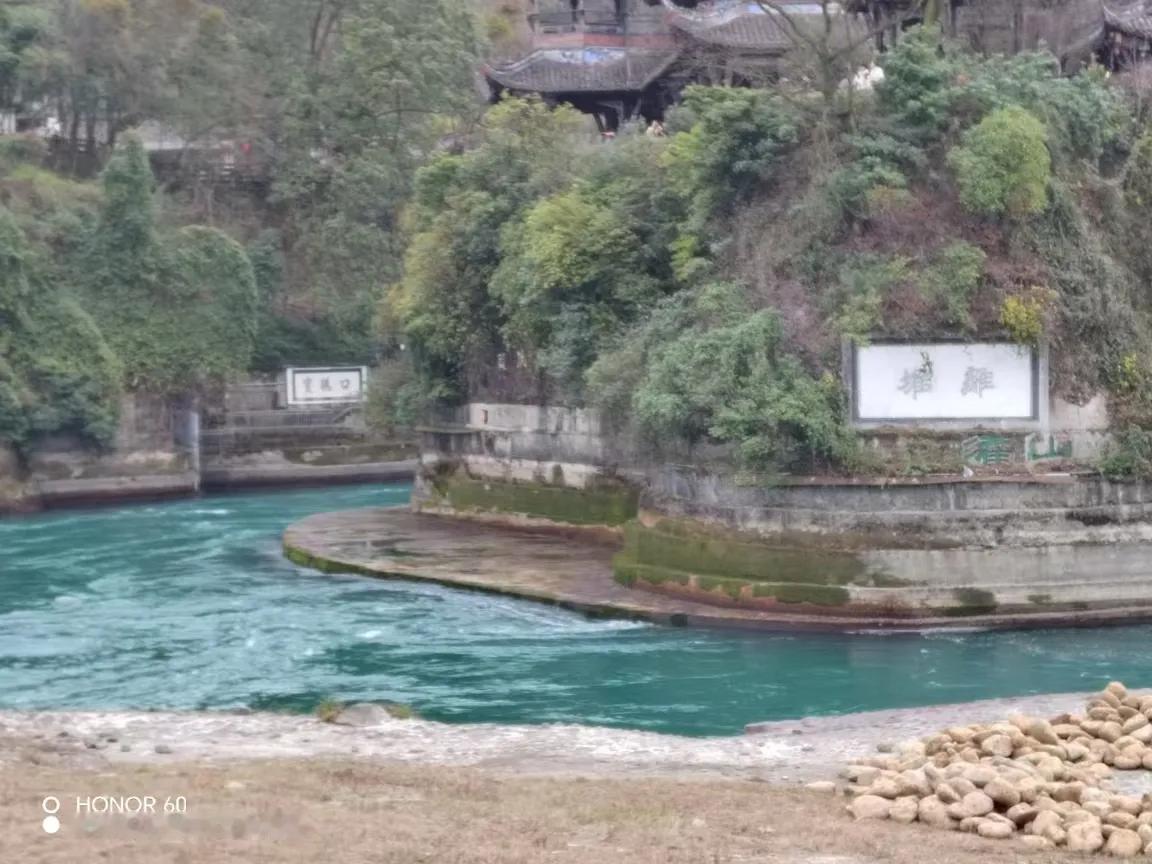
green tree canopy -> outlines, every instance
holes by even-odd
[[[61,432],[76,434],[94,443],[108,444],[116,431],[122,367],[92,320],[67,293],[47,282],[32,267],[33,260],[24,237],[10,211],[0,205],[0,440],[22,446],[39,436]]]
[[[995,110],[967,133],[962,144],[949,154],[949,161],[956,172],[961,201],[976,213],[992,216],[1005,215],[1016,218],[1041,211],[1046,205],[1051,166],[1044,125],[1023,108],[1011,106]]]
[[[157,230],[151,204],[153,178],[144,149],[136,138],[126,137],[103,173],[104,202],[99,221],[84,256],[78,287],[124,366],[128,387],[166,393],[194,392],[248,368],[254,345],[257,297],[253,267],[242,247],[215,229],[194,226],[172,231]]]

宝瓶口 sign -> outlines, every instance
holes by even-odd
[[[914,423],[918,421],[1037,421],[1040,414],[1040,364],[1037,350],[1010,343],[943,343],[875,344],[853,347],[852,365],[853,418],[860,423]]]
[[[363,401],[366,393],[367,371],[366,367],[324,367],[322,368],[290,368],[286,369],[287,387],[287,400],[289,405],[300,405],[334,403],[357,403]]]

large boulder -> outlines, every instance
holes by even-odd
[[[1006,810],[1005,816],[1013,821],[1018,827],[1022,827],[1028,824],[1035,818],[1039,811],[1033,805],[1022,802]]]
[[[901,793],[901,787],[898,781],[894,777],[881,775],[867,788],[870,794],[889,799],[896,799]]]
[[[891,800],[875,795],[865,794],[854,799],[847,809],[858,820],[864,820],[885,819],[889,818],[892,802]]]
[[[1043,744],[1056,745],[1061,744],[1060,739],[1052,724],[1043,719],[1033,718],[1023,730],[1026,735]]]
[[[983,792],[997,805],[1004,809],[1010,808],[1021,802],[1020,791],[1007,779],[998,776],[983,786]]]
[[[1049,810],[1041,810],[1028,827],[1029,833],[1046,838],[1051,841],[1055,846],[1064,842],[1066,836],[1063,826],[1063,820],[1059,813]]]
[[[853,783],[865,786],[872,784],[877,778],[880,773],[879,769],[871,766],[861,765],[849,765],[842,770],[841,776]]]
[[[1136,832],[1125,829],[1116,829],[1107,840],[1105,847],[1106,854],[1116,857],[1126,858],[1138,856],[1142,853],[1144,845]]]
[[[960,804],[964,811],[964,815],[978,817],[993,812],[995,805],[993,799],[982,791],[978,790],[969,793],[965,795]]]
[[[385,707],[377,704],[369,703],[356,703],[343,709],[330,721],[337,725],[360,727],[367,727],[383,725],[394,722],[394,719]]]
[[[990,756],[1011,757],[1014,750],[1013,740],[1008,735],[1002,734],[994,734],[984,739],[980,745],[981,750]]]
[[[927,825],[948,830],[956,830],[958,822],[950,816],[947,809],[948,805],[935,796],[929,796],[919,801],[918,812],[918,820]]]
[[[1011,822],[996,820],[985,819],[980,821],[976,829],[978,834],[982,837],[993,839],[1006,839],[1015,833],[1015,827]]]
[[[1070,852],[1089,853],[1095,852],[1104,846],[1105,842],[1099,822],[1089,821],[1071,825],[1067,828],[1067,847]]]
[[[915,796],[904,796],[898,798],[892,802],[889,811],[889,818],[893,821],[900,823],[910,823],[917,820],[919,809],[920,799]]]
[[[1100,727],[1096,737],[1108,742],[1114,742],[1123,736],[1123,729],[1120,723],[1113,721],[1106,721]]]

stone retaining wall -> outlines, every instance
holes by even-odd
[[[195,456],[182,441],[185,431],[183,426],[193,415],[181,404],[145,394],[126,394],[122,399],[118,429],[112,445],[103,450],[69,435],[55,435],[41,440],[28,452],[19,457],[9,449],[7,458],[0,458],[0,512],[13,512],[71,503],[84,503],[138,497],[160,497],[195,493],[200,488]]]
[[[1087,473],[871,478],[749,478],[722,467],[705,453],[690,463],[676,459],[655,459],[628,441],[619,442],[592,412],[530,406],[471,405],[459,423],[424,430],[421,464],[412,503],[417,511],[530,525],[599,524],[621,532],[626,544],[614,562],[617,580],[632,587],[723,605],[808,614],[902,618],[1005,616],[1146,609],[1152,615],[1152,484],[1112,482]],[[606,507],[587,494],[598,495],[607,488],[622,506]]]

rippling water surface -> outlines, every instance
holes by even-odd
[[[691,734],[736,734],[745,722],[1029,693],[1090,689],[1116,677],[1138,686],[1152,683],[1152,628],[888,636],[734,634],[599,621],[531,603],[418,584],[319,574],[296,567],[280,557],[279,537],[286,524],[313,512],[404,502],[408,488],[371,486],[213,497],[181,502],[66,512],[0,522],[0,708],[195,708],[239,706],[308,711],[323,698],[405,701],[432,719],[478,722],[585,722]]]

